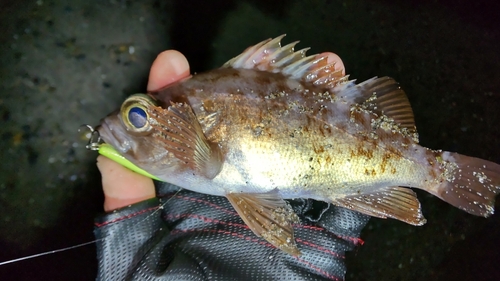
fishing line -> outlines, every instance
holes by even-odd
[[[56,253],[81,247],[92,244],[99,241],[103,240],[107,237],[102,237],[104,238],[97,239],[92,241],[79,244],[72,246],[46,252],[36,254],[19,258],[6,261],[0,262],[0,266],[16,262],[30,259],[38,257]]]
[[[74,249],[89,245],[100,241],[103,241],[109,237],[108,234],[107,236],[87,242],[68,247],[63,248],[40,253],[23,257],[6,261],[0,262],[0,266],[6,265],[8,264],[31,259],[56,253]],[[181,187],[180,189],[175,192],[170,198],[160,205],[158,209],[157,209],[142,220],[139,222],[141,223],[143,222],[159,211],[163,209],[165,205],[173,199],[182,189]]]

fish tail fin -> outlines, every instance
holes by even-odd
[[[441,182],[437,187],[429,191],[446,202],[473,215],[488,217],[494,213],[494,205],[495,197],[500,191],[500,165],[486,160],[467,156],[451,152],[442,152],[438,159],[441,170]]]

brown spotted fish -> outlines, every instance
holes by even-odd
[[[494,198],[500,191],[500,165],[484,160],[449,152],[429,149],[419,145],[412,110],[405,93],[393,79],[387,77],[375,78],[356,84],[338,71],[322,56],[305,56],[306,49],[294,52],[295,42],[282,47],[280,42],[284,35],[274,39],[269,39],[249,48],[217,69],[193,76],[155,92],[134,95],[125,100],[120,111],[105,118],[97,129],[103,140],[132,163],[160,179],[192,191],[226,197],[252,231],[277,247],[293,255],[301,254],[294,241],[292,224],[299,219],[283,199],[298,198],[312,198],[381,218],[394,218],[413,225],[421,225],[426,222],[415,194],[409,187],[422,189],[471,214],[487,217],[493,213]]]

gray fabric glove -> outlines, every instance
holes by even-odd
[[[289,201],[301,220],[301,224],[294,225],[295,238],[302,255],[295,257],[277,249],[263,239],[256,236],[243,222],[226,198],[218,196],[212,196],[184,190],[178,191],[177,187],[167,184],[159,184],[157,190],[159,199],[155,198],[115,211],[97,219],[95,233],[97,239],[103,239],[97,242],[99,268],[97,280],[253,280],[343,280],[345,274],[344,253],[352,248],[360,242],[359,235],[369,218],[359,213],[317,201],[300,199]]]

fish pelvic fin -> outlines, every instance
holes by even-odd
[[[304,48],[298,51],[294,51],[294,47],[299,41],[293,42],[282,47],[280,42],[286,35],[282,35],[273,39],[268,39],[248,48],[242,53],[225,63],[222,67],[231,67],[237,69],[254,69],[276,73],[281,73],[291,78],[331,88],[348,81],[348,76],[342,74],[343,69],[335,70],[335,63],[328,63],[328,56],[314,55],[306,56],[306,51],[310,48]]]
[[[208,178],[211,179],[218,175],[222,167],[223,159],[220,147],[216,144],[209,142],[203,133],[202,129],[191,107],[185,103],[173,103],[166,109],[154,106],[148,108],[148,112],[150,117],[150,123],[154,130],[156,139],[164,143],[167,149],[178,159],[183,162],[195,171]]]
[[[353,210],[372,216],[380,218],[393,218],[410,224],[419,226],[425,224],[426,220],[421,211],[420,203],[417,198],[415,192],[408,188],[400,187],[387,187],[371,193],[347,196],[339,199],[334,199],[333,204]]]
[[[296,245],[292,224],[299,222],[299,219],[292,209],[281,197],[275,190],[267,193],[229,193],[226,196],[239,215],[248,226],[256,235],[265,239],[271,244],[281,250],[294,256],[302,254]]]
[[[424,189],[450,204],[473,215],[488,217],[494,213],[494,206],[495,196],[500,193],[500,165],[489,161],[473,157],[465,156],[457,153],[449,152],[443,152],[437,158],[441,170],[441,174],[439,178],[440,183],[434,188]]]

